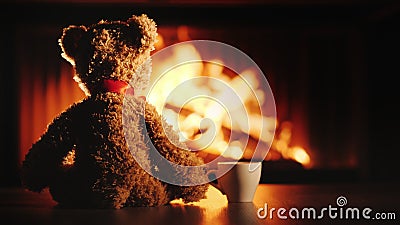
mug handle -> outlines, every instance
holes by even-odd
[[[216,179],[208,183],[218,189],[221,193],[225,195],[225,193],[222,188],[218,183],[218,179],[216,177]],[[209,170],[208,170],[207,174],[206,174],[208,178],[209,176],[210,175],[216,175],[218,171],[219,170],[213,169]]]

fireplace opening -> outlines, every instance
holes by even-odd
[[[305,5],[231,4],[218,4],[198,7],[194,4],[143,4],[139,5],[119,4],[64,4],[13,5],[11,12],[21,12],[13,25],[14,43],[7,51],[12,52],[14,61],[15,87],[17,105],[14,111],[18,125],[16,143],[15,160],[20,164],[32,143],[38,139],[50,121],[65,108],[85,96],[73,79],[72,67],[61,58],[57,41],[64,27],[70,24],[90,24],[104,18],[124,20],[133,12],[146,13],[157,21],[160,36],[156,51],[179,42],[191,40],[214,40],[236,47],[253,59],[264,73],[271,87],[276,103],[276,131],[270,151],[265,158],[262,182],[303,182],[350,181],[368,179],[381,168],[389,168],[377,149],[380,143],[368,136],[369,124],[374,123],[379,129],[378,122],[372,122],[368,111],[375,108],[370,105],[371,83],[366,74],[380,71],[380,65],[386,65],[386,61],[377,59],[377,55],[384,55],[385,51],[376,47],[383,40],[387,40],[385,49],[395,42],[396,33],[389,33],[390,26],[369,28],[369,25],[359,26],[366,17],[374,13],[377,5],[350,4],[345,7],[339,4],[331,7]],[[236,76],[227,70],[209,65],[202,66],[218,75],[227,73],[230,81]],[[182,111],[181,122],[199,119],[190,109]],[[230,157],[242,157],[247,155],[242,146],[234,147]],[[63,13],[54,15],[47,12],[62,11],[61,7],[76,12],[74,16]],[[198,128],[194,127],[183,134],[194,139],[198,133]],[[34,15],[41,11],[47,20]],[[209,149],[208,156],[219,152]],[[380,64],[366,64],[375,59]],[[375,35],[376,29],[385,36]],[[224,127],[223,132],[228,133],[229,129]],[[373,156],[377,156],[380,161],[376,162]],[[175,116],[172,106],[170,113]],[[385,115],[374,111],[375,115]]]
[[[274,61],[263,56],[274,56],[276,48],[269,49],[277,43],[267,39],[268,35],[274,36],[287,34],[279,32],[273,35],[273,31],[264,33],[265,37],[251,43],[247,40],[237,41],[237,48],[249,51],[249,55],[256,57],[256,61],[264,71],[266,78],[270,82],[277,106],[277,118],[266,118],[265,126],[276,126],[276,132],[269,152],[265,159],[265,171],[274,171],[273,174],[279,174],[279,171],[303,171],[328,167],[330,163],[338,163],[338,168],[344,167],[351,168],[358,165],[354,162],[342,161],[335,157],[330,158],[329,162],[321,163],[318,153],[325,154],[316,148],[311,147],[309,125],[308,108],[310,103],[307,99],[307,85],[312,80],[299,82],[298,74],[284,74],[288,73],[297,73],[296,68],[289,72],[287,68],[281,68],[284,72],[270,70],[269,66],[274,65]],[[83,95],[72,78],[73,72],[69,65],[61,64],[59,70],[35,77],[29,77],[21,80],[20,97],[20,131],[21,161],[24,153],[45,128],[47,123],[70,104],[81,99]],[[251,159],[254,149],[254,143],[261,142],[264,137],[250,134],[249,144],[241,147],[239,141],[228,143],[229,133],[235,131],[235,127],[221,126],[214,142],[199,154],[209,161],[222,154],[229,158],[246,160]],[[219,33],[219,41],[230,40],[232,36],[231,31],[222,31],[218,29],[207,29],[200,27],[180,25],[176,26],[159,26],[159,40],[156,51],[171,45],[185,41],[210,38],[215,37],[215,33]],[[183,130],[181,135],[193,140],[200,134],[198,125],[207,110],[204,106],[209,104],[202,102],[187,104],[182,109],[176,110],[173,98],[171,102],[166,102],[167,111],[160,111],[169,122],[174,121],[174,117],[179,117],[179,124],[173,124],[177,130]],[[158,85],[161,91],[171,89],[171,85],[177,85],[188,77],[197,74],[202,77],[207,73],[226,81],[228,85],[235,86],[239,89],[243,89],[237,74],[222,66],[209,63],[203,63],[189,68],[190,73],[173,74],[177,83],[173,84]],[[165,67],[165,63],[174,61],[173,57],[201,58],[200,50],[191,45],[180,49],[176,56],[172,56],[162,61],[153,62],[153,71]],[[194,86],[189,89],[194,92],[206,89],[207,93],[218,92],[217,85],[205,84],[201,86]],[[27,57],[32,67],[38,70],[47,70],[45,61],[32,61],[31,57]],[[165,100],[161,92],[154,96],[149,96],[148,100],[158,108],[164,105],[159,105],[158,100]],[[255,111],[251,106],[253,95],[245,99],[248,111]],[[21,74],[28,74],[31,68],[26,62],[21,69]],[[256,112],[250,120],[256,125],[262,116]],[[252,71],[246,70],[241,75],[256,79]],[[259,98],[264,98],[263,93],[259,93]],[[286,67],[283,62],[279,62],[282,67]],[[221,59],[215,59],[223,65]],[[272,181],[279,178],[270,178]],[[333,104],[327,102],[320,104]],[[337,149],[338,154],[342,151]],[[263,57],[258,58],[258,54]],[[304,60],[299,56],[299,60]],[[223,152],[228,146],[228,150]]]

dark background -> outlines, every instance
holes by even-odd
[[[219,1],[215,3],[200,4],[200,2],[183,3],[179,1],[157,3],[152,1],[135,4],[131,3],[80,3],[76,1],[69,3],[1,3],[0,14],[1,33],[0,38],[0,101],[2,105],[0,109],[0,186],[15,186],[20,184],[18,173],[18,149],[19,81],[30,74],[19,74],[21,48],[28,56],[34,47],[43,46],[45,54],[54,55],[53,64],[66,63],[59,57],[60,53],[56,40],[61,34],[63,28],[71,24],[91,24],[105,18],[109,20],[119,19],[124,21],[132,14],[145,13],[156,20],[159,27],[185,25],[202,30],[209,30],[213,36],[201,35],[197,37],[217,40],[236,46],[249,55],[261,68],[267,74],[277,102],[278,117],[285,119],[297,119],[296,109],[300,108],[304,115],[302,119],[307,121],[307,131],[311,145],[315,151],[321,169],[338,170],[344,165],[352,169],[354,181],[376,182],[381,181],[399,181],[398,170],[399,132],[398,87],[400,39],[400,4],[395,1],[332,1],[273,1],[248,3],[240,1]],[[321,174],[320,176],[332,176],[332,181],[341,181],[337,173]]]

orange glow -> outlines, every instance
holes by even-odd
[[[75,150],[71,150],[73,151],[69,151],[66,157],[65,156],[62,162],[63,165],[66,166],[70,166],[74,164],[75,162]]]
[[[175,205],[191,205],[200,207],[209,210],[213,211],[217,211],[227,207],[228,203],[228,201],[226,195],[223,195],[219,190],[214,187],[210,185],[206,193],[206,198],[202,199],[198,202],[185,203],[180,199],[174,200],[170,202],[170,204]]]
[[[179,134],[181,141],[185,141],[190,149],[202,150],[206,153],[221,155],[228,158],[239,159],[243,157],[244,153],[248,148],[246,143],[232,144],[235,140],[230,140],[230,132],[245,134],[264,143],[272,143],[273,135],[269,132],[275,128],[275,119],[260,115],[258,100],[264,100],[264,94],[260,89],[257,74],[253,68],[248,68],[237,74],[225,67],[221,59],[216,58],[211,62],[203,62],[200,52],[192,44],[182,44],[174,49],[174,53],[165,59],[153,58],[153,74],[164,74],[160,77],[150,77],[154,85],[147,99],[160,112]],[[186,40],[189,36],[187,27],[182,26],[177,29],[178,39]],[[184,82],[202,77],[206,78],[196,82],[187,82],[183,85],[178,86]],[[196,97],[192,99],[187,99],[187,92],[192,96],[209,96],[207,97]],[[232,92],[236,93],[238,98],[232,98]],[[182,59],[191,63],[181,64]],[[241,109],[242,104],[245,110]]]
[[[179,133],[181,141],[185,141],[189,148],[201,150],[203,154],[221,155],[228,158],[237,159],[249,156],[248,151],[255,151],[245,143],[233,144],[229,137],[231,132],[246,134],[255,140],[265,144],[272,142],[272,147],[280,154],[268,155],[267,160],[274,160],[282,158],[295,160],[306,167],[311,165],[311,158],[304,148],[292,148],[292,122],[283,122],[280,126],[279,132],[274,139],[273,135],[269,131],[275,129],[277,122],[274,118],[269,118],[260,114],[259,104],[263,104],[265,97],[263,92],[259,87],[259,81],[255,71],[251,68],[246,69],[237,74],[228,71],[224,66],[224,62],[216,57],[212,62],[202,62],[200,53],[194,46],[187,44],[176,48],[174,54],[167,58],[159,61],[153,61],[153,74],[165,74],[157,82],[151,91],[148,99],[166,119]],[[178,39],[183,41],[189,38],[189,30],[185,25],[177,28]],[[183,88],[173,89],[183,82],[196,77],[210,77],[198,83],[188,81]],[[181,58],[196,62],[182,65],[172,70],[166,70],[174,67]],[[201,98],[187,99],[187,92],[193,95],[205,95],[213,97],[219,101],[207,98]],[[227,87],[231,88],[242,102],[234,101],[230,92],[226,91]],[[241,104],[245,106],[245,111],[237,110]]]
[[[184,25],[177,27],[177,35],[178,39],[180,42],[185,41],[187,41],[191,39],[189,36],[189,28],[186,26],[182,26]]]
[[[290,146],[292,139],[292,128],[293,124],[290,122],[286,121],[281,124],[280,128],[280,132],[277,134],[272,146],[273,149],[280,153],[283,158],[287,159],[291,159],[296,161],[300,163],[305,167],[310,167],[312,164],[310,155],[309,155],[305,149],[301,147],[295,146],[294,147]]]
[[[162,49],[165,45],[164,39],[162,35],[160,34],[157,35],[157,40],[155,44],[155,49],[157,50]]]
[[[219,190],[214,187],[210,185],[208,190],[206,193],[206,198],[199,201],[200,202],[185,203],[180,199],[171,201],[170,204],[174,207],[178,207],[193,206],[201,208],[202,218],[202,224],[216,224],[214,225],[223,224],[227,222],[219,220],[221,214],[226,212],[228,205],[228,201],[226,196],[222,194]]]
[[[85,97],[78,85],[73,79],[73,71],[68,64],[61,64],[59,74],[55,74],[49,75],[46,80],[39,76],[31,76],[30,68],[27,66],[21,69],[21,73],[23,78],[20,82],[20,93],[19,130],[19,148],[20,146],[19,163],[21,163],[24,159],[26,154],[34,142],[36,142],[46,129],[47,125],[60,113],[74,103]]]
[[[192,44],[181,45],[174,53],[159,61],[153,61],[153,74],[165,74],[162,78],[157,81],[157,86],[147,98],[166,119],[179,133],[180,139],[187,142],[188,146],[193,149],[202,149],[204,154],[217,155],[235,159],[251,156],[254,150],[246,144],[230,139],[232,133],[239,133],[246,134],[251,138],[264,144],[272,142],[272,149],[276,150],[267,156],[266,160],[276,160],[282,158],[295,160],[306,166],[312,165],[312,161],[307,149],[294,147],[292,141],[292,122],[283,122],[279,127],[279,133],[275,133],[275,139],[269,131],[274,129],[277,122],[274,118],[269,118],[261,115],[257,100],[263,103],[265,98],[263,91],[259,87],[259,81],[253,68],[247,68],[237,74],[225,68],[223,60],[216,58],[210,62],[202,62],[200,53]],[[30,147],[40,136],[45,130],[47,125],[61,112],[74,103],[84,98],[84,94],[73,79],[73,71],[70,65],[62,64],[58,73],[50,74],[44,79],[40,76],[30,76],[32,70],[36,70],[33,63],[19,69],[23,79],[20,80],[20,112],[19,117],[20,153],[19,163],[23,160]],[[174,36],[180,41],[190,40],[190,29],[186,26],[180,26],[175,29],[161,29],[155,49],[160,49],[166,46]],[[166,102],[173,89],[183,82],[195,77],[208,77],[207,83],[193,84],[183,88]],[[200,94],[207,96],[212,96],[223,100],[233,112],[228,113],[224,107],[210,99],[204,98],[193,100],[187,102],[187,92],[193,95]],[[231,96],[225,93],[226,87],[231,87],[236,93],[244,104],[245,112],[237,110],[237,102],[231,100]],[[187,59],[195,63],[185,64],[171,70],[178,63],[180,59]],[[204,122],[207,117],[213,122],[215,126],[209,126]],[[209,131],[215,132],[215,137],[208,139]],[[151,77],[151,83],[155,83],[156,77]],[[249,88],[249,84],[253,88],[254,92]],[[33,74],[40,74],[37,70]]]
[[[291,154],[294,160],[295,160],[306,166],[310,164],[311,161],[309,156],[305,150],[303,148],[299,147],[293,147],[292,150]]]

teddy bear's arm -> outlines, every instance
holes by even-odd
[[[70,124],[70,119],[65,112],[58,117],[48,126],[47,130],[36,143],[34,143],[28,152],[22,164],[21,176],[23,185],[30,190],[40,192],[43,188],[47,187],[54,176],[60,171],[62,162],[64,158],[73,147],[73,142],[70,136],[71,131]]]
[[[185,144],[179,141],[179,136],[167,122],[157,112],[153,105],[146,104],[145,111],[145,118],[147,130],[150,139],[155,148],[166,159],[174,163],[185,166],[197,166],[203,164],[203,160],[194,153],[185,149]],[[169,185],[169,191],[172,198],[181,198],[185,202],[199,201],[201,199],[205,198],[205,193],[208,188],[208,184],[201,184],[203,185],[185,186]],[[207,180],[206,172],[199,167],[198,170],[191,170],[183,171],[179,174],[174,175],[177,182],[188,182],[194,184],[200,184]]]

